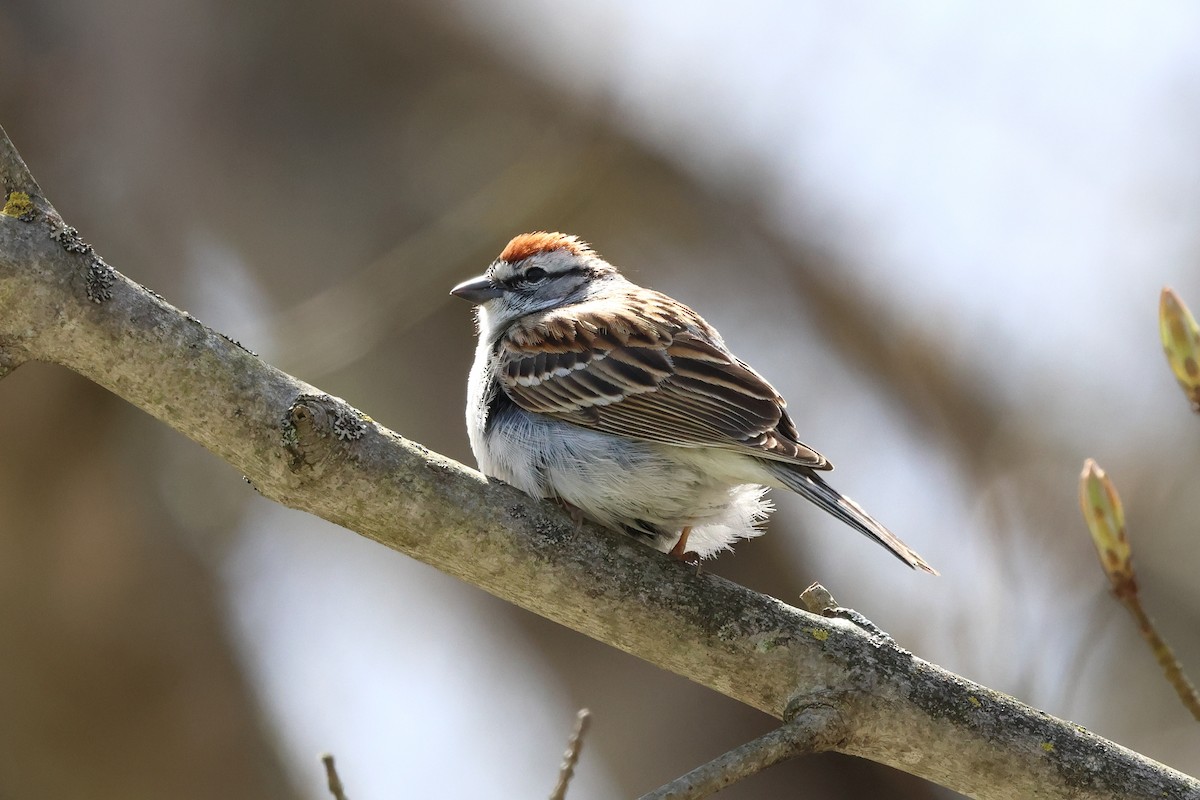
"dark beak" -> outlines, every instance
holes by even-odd
[[[501,296],[503,290],[491,282],[487,275],[461,282],[451,290],[450,294],[476,304],[481,304]]]

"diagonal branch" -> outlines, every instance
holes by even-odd
[[[584,737],[590,724],[590,712],[586,709],[581,709],[576,715],[576,723],[564,754],[557,783],[551,793],[550,800],[565,800],[567,790],[573,777],[575,768],[579,759]]]
[[[840,721],[836,706],[824,703],[814,703],[799,710],[794,718],[782,726],[703,765],[673,781],[643,796],[640,800],[696,800],[707,797],[740,780],[798,755],[831,749],[840,734]]]
[[[327,785],[330,793],[335,800],[349,800],[345,793],[344,787],[338,773],[333,755],[328,753],[321,756],[321,760],[326,773]]]
[[[337,523],[532,611],[782,719],[793,695],[820,690],[852,697],[837,709],[845,728],[834,749],[890,765],[965,793],[984,798],[1122,798],[1138,796],[1200,797],[1200,783],[1160,764],[876,641],[845,620],[822,618],[678,562],[591,525],[578,529],[563,510],[538,502],[403,438],[347,405],[282,372],[109,267],[56,215],[5,138],[0,144],[0,170],[10,202],[14,190],[28,193],[32,207],[20,214],[0,213],[0,342],[24,357],[63,365],[95,381],[208,448],[242,472],[265,496]]]

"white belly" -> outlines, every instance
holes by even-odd
[[[496,419],[485,437],[480,414],[475,415],[477,429],[472,432],[472,446],[482,471],[536,497],[562,499],[611,529],[647,528],[659,534],[653,543],[660,550],[670,550],[683,526],[691,527],[687,548],[705,557],[729,546],[735,539],[759,535],[758,526],[770,511],[763,487],[745,484],[747,474],[756,473],[752,460],[726,452],[674,447],[601,433],[511,407]],[[739,475],[729,475],[731,465]]]

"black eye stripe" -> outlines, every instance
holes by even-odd
[[[498,282],[511,289],[529,286],[540,283],[547,279],[557,278],[580,273],[580,269],[573,267],[560,272],[551,273],[543,268],[534,266],[503,280]]]

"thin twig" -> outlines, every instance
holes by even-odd
[[[616,151],[600,142],[558,147],[551,136],[532,142],[526,156],[418,230],[411,233],[384,254],[328,287],[268,319],[270,338],[278,348],[273,355],[285,368],[303,365],[306,376],[327,374],[363,357],[385,336],[418,326],[421,321],[438,310],[448,294],[454,270],[473,269],[470,264],[480,262],[512,234],[535,223],[552,209],[558,214],[587,193],[585,189],[610,169]],[[403,268],[418,263],[420,270]]]
[[[1132,559],[1131,547],[1127,533],[1123,505],[1113,482],[1094,460],[1088,458],[1080,475],[1079,498],[1082,512],[1091,534],[1103,569],[1110,582],[1112,593],[1133,616],[1141,634],[1152,650],[1166,677],[1187,709],[1200,722],[1200,697],[1171,649],[1167,644],[1142,606]]]
[[[321,756],[321,760],[324,766],[326,773],[329,792],[336,800],[348,800],[344,788],[337,771],[333,755],[328,753]]]
[[[564,800],[565,796],[581,751],[583,740],[590,722],[590,712],[587,708],[578,710],[574,730],[568,742],[567,748],[564,753],[557,783],[551,795],[549,800]]]
[[[1152,650],[1169,683],[1176,691],[1182,703],[1191,713],[1196,720],[1200,722],[1200,698],[1195,687],[1184,672],[1180,663],[1170,647],[1163,638],[1142,606],[1139,596],[1135,593],[1127,596],[1117,596],[1134,618],[1141,634]]]
[[[793,720],[774,730],[713,760],[643,796],[639,800],[696,800],[707,797],[736,782],[800,754],[827,750],[836,736],[840,718],[836,709],[828,705],[812,705],[802,709]]]

